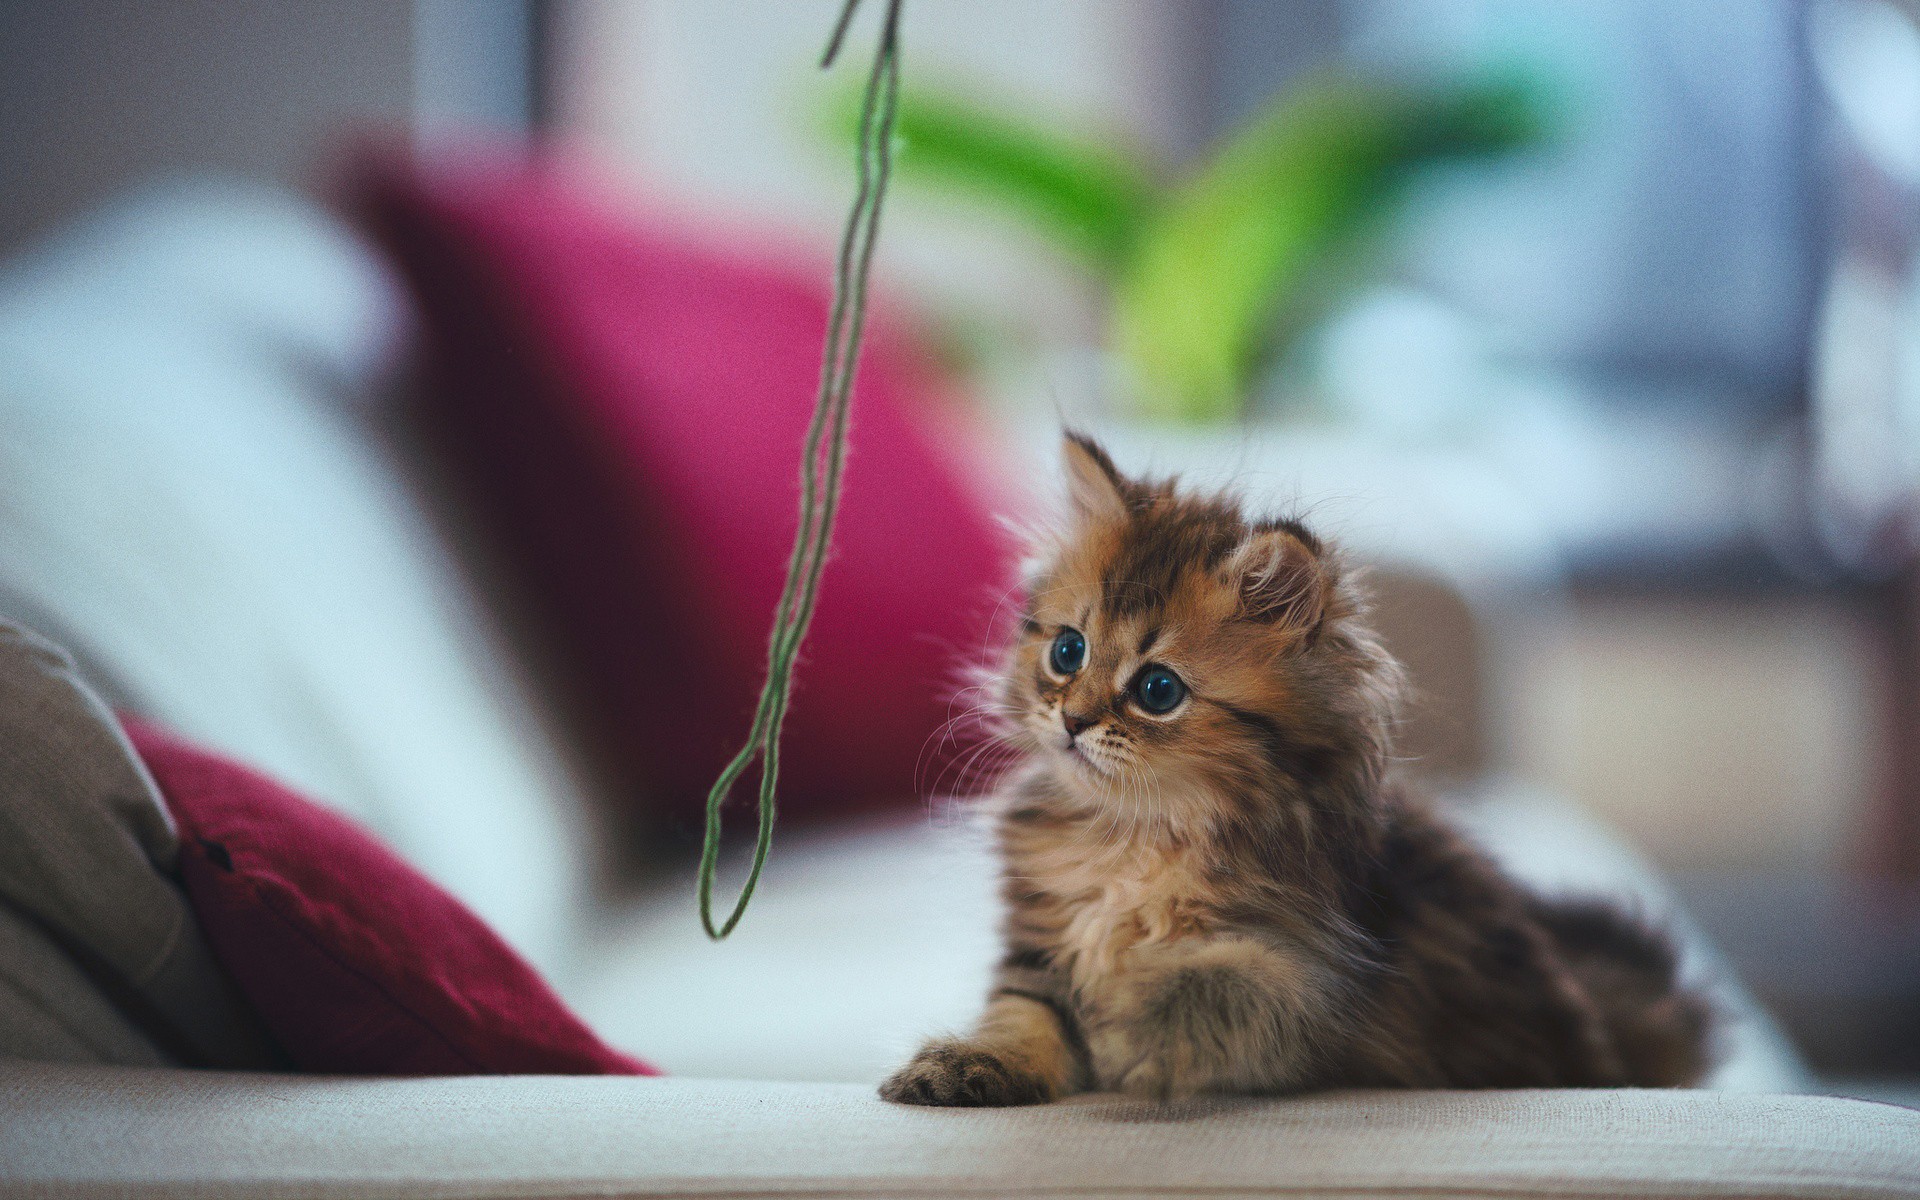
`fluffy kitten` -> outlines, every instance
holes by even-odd
[[[880,1088],[888,1100],[935,1105],[1015,1105],[1100,1089],[1165,1099],[1203,1092],[1267,1093],[1333,1085],[1426,1087],[1685,1086],[1707,1067],[1708,1005],[1677,985],[1673,950],[1661,936],[1606,905],[1548,901],[1513,882],[1390,775],[1390,755],[1401,672],[1367,627],[1364,601],[1337,556],[1296,520],[1248,520],[1230,500],[1123,477],[1097,444],[1070,434],[1065,448],[1074,516],[1037,573],[998,697],[1028,761],[999,799],[1007,946],[985,1013],[969,1037],[932,1041]]]

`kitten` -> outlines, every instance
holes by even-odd
[[[1124,477],[1094,442],[1071,434],[1065,444],[1073,519],[1045,548],[998,696],[1027,762],[998,798],[1007,944],[985,1013],[969,1037],[932,1041],[880,1088],[885,1099],[931,1105],[1014,1105],[1107,1089],[1163,1100],[1204,1092],[1271,1093],[1326,1086],[1479,1087],[1690,1085],[1706,1070],[1710,1007],[1676,982],[1675,954],[1664,938],[1609,906],[1544,900],[1508,878],[1389,772],[1401,672],[1367,626],[1364,600],[1338,555],[1295,520],[1248,520],[1231,500]]]

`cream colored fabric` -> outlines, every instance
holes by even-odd
[[[151,1066],[171,1065],[167,1053],[113,1004],[38,923],[7,907],[0,906],[0,1054],[34,1061]]]
[[[1160,1111],[1106,1096],[1023,1110],[927,1110],[885,1105],[864,1086],[596,1078],[348,1080],[0,1064],[0,1196],[255,1197],[718,1195],[1007,1196],[1060,1195],[1352,1196],[1898,1196],[1920,1191],[1920,1112],[1851,1100],[1683,1092],[1352,1093],[1284,1100],[1217,1101]]]

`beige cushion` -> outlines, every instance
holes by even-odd
[[[0,1064],[0,1193],[51,1196],[412,1196],[529,1197],[611,1195],[1115,1195],[1890,1196],[1920,1191],[1920,1112],[1844,1099],[1679,1092],[1346,1093],[1293,1099],[1211,1101],[1161,1111],[1106,1096],[1025,1110],[927,1110],[885,1105],[865,1086],[613,1078],[344,1079]]]
[[[0,1054],[67,1061],[252,1067],[279,1061],[211,955],[183,894],[171,875],[177,848],[176,833],[147,772],[109,712],[78,679],[70,659],[36,635],[0,619]]]
[[[43,923],[0,901],[0,1055],[38,1061],[149,1066],[176,1065],[153,1034],[111,1001],[92,977],[76,963],[71,953],[50,935]]]

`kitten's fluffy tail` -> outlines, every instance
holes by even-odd
[[[1703,995],[1680,984],[1677,951],[1668,935],[1607,902],[1594,900],[1538,900],[1537,915],[1555,939],[1567,963],[1597,1003],[1633,1085],[1680,1088],[1697,1083],[1712,1065],[1715,1011]]]

